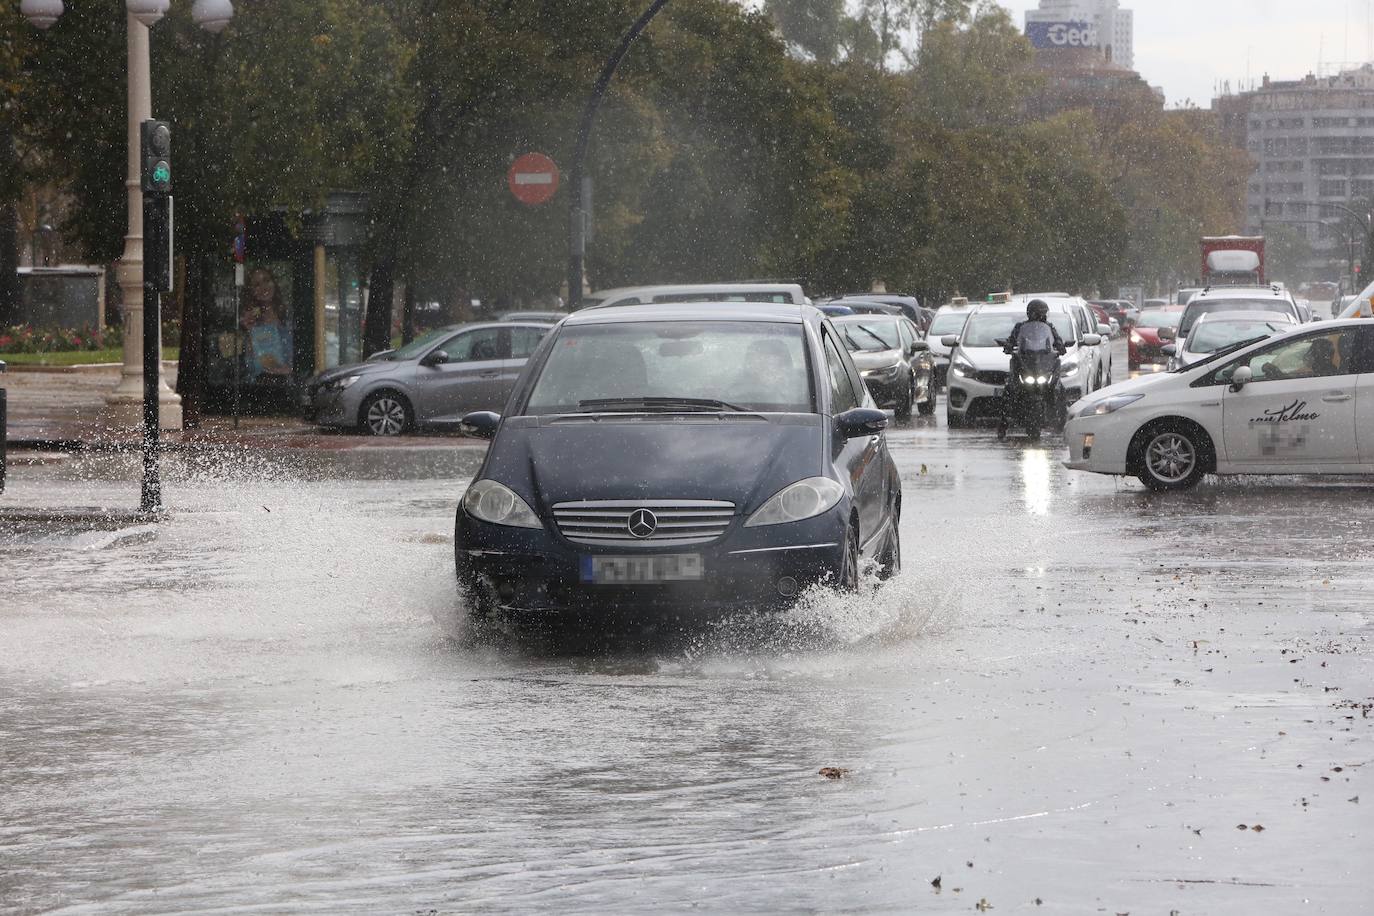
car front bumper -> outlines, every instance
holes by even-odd
[[[951,375],[946,404],[950,413],[968,422],[984,419],[997,419],[1003,417],[1006,385],[993,385],[970,377]],[[1072,404],[1084,394],[1076,374],[1065,383],[1065,404]]]
[[[837,583],[842,571],[848,500],[842,500],[839,506],[815,518],[782,525],[746,529],[737,518],[723,536],[711,543],[672,548],[597,547],[572,543],[554,530],[504,527],[479,521],[458,509],[455,536],[455,565],[460,584],[466,591],[481,590],[499,609],[518,612],[640,615],[684,611],[695,614],[784,607],[811,585]],[[699,554],[705,574],[699,580],[649,585],[599,585],[583,581],[587,558],[601,556],[647,556],[653,554]]]
[[[1063,463],[1067,469],[1106,474],[1123,475],[1128,473],[1127,458],[1133,427],[1129,419],[1125,422],[1114,413],[1100,417],[1070,418],[1063,435],[1068,449],[1068,457]]]

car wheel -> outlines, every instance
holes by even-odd
[[[847,529],[846,540],[839,585],[839,590],[848,593],[857,592],[859,587],[859,555],[858,532],[854,525],[850,525]]]
[[[893,525],[889,541],[880,566],[879,575],[882,580],[889,580],[901,572],[901,550],[899,525],[901,520],[894,511],[893,516]]]
[[[913,374],[909,379],[905,394],[898,399],[894,409],[894,415],[896,419],[904,421],[911,418],[915,394],[915,380]]]
[[[1161,491],[1184,490],[1195,486],[1205,474],[1204,453],[1208,446],[1197,432],[1182,425],[1167,424],[1155,427],[1145,434],[1139,461],[1139,478],[1150,490]]]
[[[928,384],[927,399],[920,404],[918,408],[920,415],[925,416],[930,416],[934,414],[937,408],[938,390],[935,380],[934,374],[932,372]]]
[[[413,423],[413,413],[408,401],[402,396],[392,391],[379,391],[368,396],[361,406],[359,414],[359,425],[363,432],[375,436],[400,436],[410,429]]]

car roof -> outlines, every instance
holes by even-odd
[[[1271,298],[1283,301],[1292,301],[1292,297],[1285,288],[1277,286],[1249,286],[1231,287],[1213,287],[1205,288],[1195,295],[1188,304],[1200,301],[1213,301],[1234,298],[1254,299],[1259,298]]]
[[[847,315],[830,316],[830,320],[834,323],[882,320],[900,320],[911,321],[908,317],[902,314],[874,313],[865,314],[859,313]]]
[[[1232,310],[1225,310],[1205,313],[1199,317],[1194,327],[1204,323],[1215,323],[1221,321],[1240,321],[1263,322],[1280,320],[1295,324],[1291,315],[1281,312],[1271,312]]]
[[[602,307],[575,312],[561,323],[565,328],[591,324],[660,320],[760,321],[798,324],[808,321],[819,321],[827,317],[817,309],[806,304],[726,301],[649,303]]]
[[[1038,299],[1045,301],[1050,311],[1055,311],[1067,313],[1070,309],[1076,307],[1076,303],[1071,300],[1063,299],[1048,298],[1041,296],[1030,296],[1023,301],[1019,299],[1006,303],[985,303],[976,307],[975,311],[980,314],[986,313],[993,314],[1025,314],[1027,305],[1031,300]]]
[[[623,298],[634,295],[678,295],[691,293],[714,294],[747,294],[753,292],[786,292],[800,297],[802,301],[806,301],[804,291],[799,284],[787,282],[767,283],[744,282],[738,283],[666,284],[631,286],[592,291],[587,298],[594,299],[599,302]]]

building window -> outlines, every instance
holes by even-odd
[[[1347,183],[1343,180],[1322,180],[1319,185],[1319,195],[1323,197],[1339,197],[1344,198],[1346,195],[1346,187]]]

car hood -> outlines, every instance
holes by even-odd
[[[1169,372],[1153,373],[1113,384],[1097,391],[1082,400],[1086,402],[1091,401],[1095,402],[1106,397],[1127,394],[1146,394],[1154,388],[1163,386],[1172,381],[1176,381],[1182,376]]]
[[[309,384],[316,385],[326,384],[338,379],[354,375],[363,376],[390,373],[406,363],[387,360],[380,360],[373,362],[362,362],[328,369],[318,374],[309,380]]]
[[[751,416],[723,420],[715,416],[633,417],[610,419],[516,417],[504,423],[492,445],[482,474],[514,488],[542,514],[553,504],[570,501],[613,499],[696,499],[727,500],[750,512],[785,485],[823,473],[823,432],[820,415],[780,415],[766,419]]]
[[[851,356],[857,369],[861,371],[889,367],[902,362],[902,355],[901,350],[895,350],[872,351],[860,351],[852,352]]]
[[[963,357],[971,363],[977,371],[1008,371],[1010,367],[1010,357],[999,347],[986,347],[968,348],[960,346],[957,350],[957,354]]]

